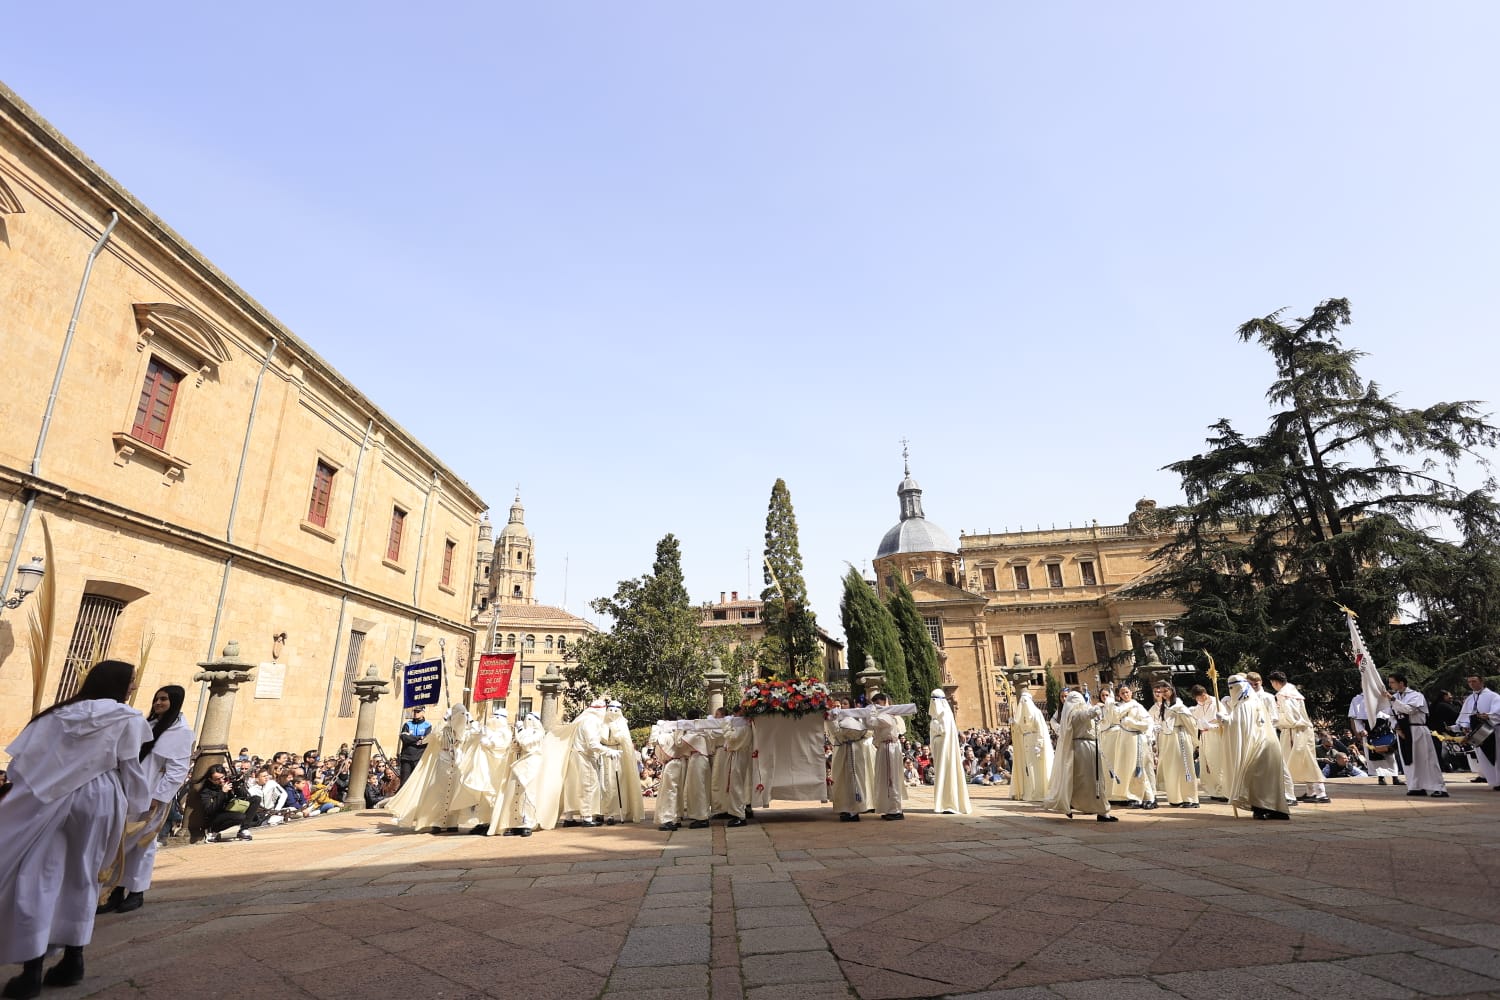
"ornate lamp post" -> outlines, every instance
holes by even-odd
[[[45,564],[42,557],[36,556],[27,564],[16,569],[16,579],[15,596],[2,601],[4,608],[14,609],[20,606],[28,596],[36,590],[45,574]]]
[[[886,673],[879,668],[872,656],[865,654],[865,668],[853,679],[860,684],[867,702],[880,693],[886,679]]]
[[[712,660],[711,668],[704,675],[704,683],[707,691],[709,714],[711,715],[719,709],[724,707],[725,697],[725,690],[730,676],[724,671],[720,658],[716,655]]]
[[[1143,668],[1153,686],[1158,678],[1167,678],[1176,686],[1178,676],[1194,674],[1196,668],[1192,662],[1183,662],[1184,638],[1180,635],[1167,636],[1168,627],[1165,622],[1157,620],[1153,625],[1157,643],[1148,642],[1144,644],[1146,663]]]

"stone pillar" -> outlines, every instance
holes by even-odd
[[[542,696],[541,713],[541,721],[544,729],[550,729],[561,721],[559,707],[559,695],[564,682],[562,677],[555,664],[549,664],[537,684]]]
[[[875,696],[880,693],[886,678],[885,673],[878,666],[872,656],[866,653],[865,662],[865,669],[855,677],[855,681],[861,685],[867,702],[871,701]]]
[[[389,686],[387,681],[379,679],[377,667],[372,664],[367,667],[364,677],[353,682],[353,689],[359,701],[355,738],[350,769],[350,785],[344,806],[345,810],[362,808],[364,804],[364,792],[368,777],[373,745],[375,741],[376,703]]]
[[[228,641],[219,659],[199,663],[200,672],[194,675],[193,681],[208,683],[209,692],[190,780],[196,785],[214,764],[228,764],[230,760],[228,736],[236,692],[239,686],[250,680],[255,664],[240,660],[238,642]],[[185,820],[192,841],[201,840],[203,834],[201,814],[197,794],[189,794],[186,801]]]
[[[729,678],[727,674],[723,669],[720,658],[716,656],[712,660],[711,669],[704,674],[704,682],[708,697],[708,711],[710,716],[719,709],[724,707],[725,697],[725,691]]]

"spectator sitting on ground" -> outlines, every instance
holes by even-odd
[[[1354,765],[1348,754],[1340,751],[1335,751],[1331,760],[1322,767],[1324,778],[1366,777],[1366,772]]]
[[[262,767],[255,774],[248,788],[249,794],[258,801],[262,809],[268,814],[266,822],[271,825],[280,822],[280,810],[285,806],[286,794],[280,785],[273,781],[270,768]]]

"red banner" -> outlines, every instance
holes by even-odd
[[[475,702],[499,699],[505,699],[508,695],[510,684],[516,661],[516,653],[504,654],[481,654],[475,680],[474,696]]]

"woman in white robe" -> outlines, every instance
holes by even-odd
[[[606,706],[604,734],[600,742],[606,751],[601,757],[600,781],[601,813],[606,826],[622,822],[638,822],[645,817],[638,758],[621,702],[611,700]]]
[[[1054,754],[1050,730],[1042,712],[1035,702],[1029,690],[1025,688],[1017,699],[1017,718],[1011,729],[1014,736],[1012,770],[1013,798],[1031,802],[1041,802],[1046,796],[1054,763]]]
[[[1157,734],[1156,741],[1158,753],[1156,784],[1165,795],[1169,805],[1178,808],[1199,808],[1199,798],[1194,769],[1194,738],[1197,733],[1197,719],[1176,695],[1175,688],[1168,680],[1155,684],[1154,691],[1156,701],[1151,711]]]
[[[1066,814],[1070,818],[1077,812],[1096,814],[1098,822],[1114,822],[1106,790],[1108,780],[1098,740],[1098,724],[1106,709],[1104,705],[1088,705],[1078,691],[1070,691],[1064,698],[1053,767],[1043,805],[1047,810]]]
[[[1243,674],[1235,674],[1229,680],[1228,717],[1225,723],[1225,768],[1229,783],[1229,797],[1233,807],[1251,809],[1253,818],[1261,820],[1289,820],[1283,782],[1284,765],[1280,747],[1263,701]]]
[[[1195,685],[1191,690],[1196,703],[1190,710],[1197,728],[1198,752],[1198,778],[1200,795],[1210,800],[1227,801],[1228,793],[1224,761],[1224,734],[1223,723],[1226,715],[1220,702],[1201,685]]]
[[[961,735],[943,689],[933,689],[929,710],[930,725],[929,739],[934,777],[934,812],[968,815],[972,812],[962,760]]]
[[[172,805],[189,773],[195,734],[180,713],[186,690],[178,685],[169,685],[156,692],[147,722],[152,726],[153,738],[141,749],[141,760],[150,789],[150,806],[127,821],[123,847],[123,864],[120,881],[97,911],[127,913],[140,908],[144,902],[144,893],[150,886],[158,844],[158,834],[171,812]]]
[[[22,963],[22,972],[5,984],[6,997],[35,997],[43,986],[75,986],[84,976],[83,949],[91,940],[99,897],[101,870],[119,855],[126,816],[144,811],[151,793],[140,752],[153,733],[142,714],[125,703],[135,668],[120,661],[102,661],[89,671],[77,694],[36,716],[8,747],[10,789],[0,806],[0,964]],[[42,966],[48,947],[63,945],[64,958],[43,976]]]
[[[1120,724],[1120,716],[1124,709],[1116,701],[1113,687],[1105,683],[1099,692],[1098,737],[1098,747],[1104,771],[1105,793],[1110,802],[1123,803],[1127,801],[1123,779],[1114,771],[1115,759],[1122,755],[1122,748],[1126,735]]]
[[[1116,690],[1116,707],[1113,720],[1119,731],[1115,746],[1115,754],[1111,761],[1111,768],[1117,780],[1117,791],[1130,807],[1148,809],[1157,808],[1151,736],[1153,725],[1149,712],[1133,698],[1133,692],[1129,685],[1122,684]]]
[[[1289,682],[1282,671],[1273,671],[1268,678],[1274,691],[1278,708],[1276,724],[1287,769],[1295,785],[1294,792],[1299,802],[1329,803],[1321,767],[1317,762],[1315,730],[1306,708],[1304,698],[1296,687]]]

